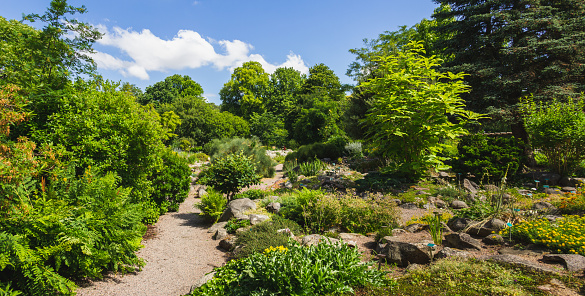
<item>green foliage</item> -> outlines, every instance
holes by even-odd
[[[513,226],[511,230],[513,238],[532,243],[542,245],[556,253],[569,254],[576,254],[585,255],[585,243],[582,238],[585,236],[585,218],[577,215],[569,215],[552,222],[544,218],[520,223]],[[502,235],[507,234],[510,229],[505,229],[501,231]]]
[[[211,163],[217,158],[236,153],[243,153],[243,155],[250,157],[253,161],[256,169],[256,173],[264,177],[270,177],[274,176],[275,169],[274,168],[275,163],[266,153],[266,151],[258,140],[254,138],[250,139],[238,138],[226,138],[222,139],[216,139],[206,145],[205,149],[211,157]]]
[[[214,159],[209,167],[204,168],[202,172],[203,176],[200,179],[201,184],[209,185],[220,192],[227,195],[228,201],[232,199],[235,194],[245,187],[259,183],[261,176],[256,173],[256,168],[252,159],[252,157],[246,156],[241,152],[236,153]]]
[[[467,121],[479,118],[478,114],[465,110],[463,100],[459,98],[459,94],[467,92],[469,88],[460,80],[464,74],[441,73],[433,69],[441,62],[437,57],[426,58],[421,43],[410,43],[406,49],[393,56],[379,58],[379,66],[377,70],[380,76],[363,83],[360,88],[372,94],[374,100],[365,121],[368,126],[369,140],[376,145],[383,156],[393,160],[393,170],[415,176],[421,176],[430,168],[444,169],[443,160],[436,156],[445,148],[442,139],[451,139],[467,133],[464,126]]]
[[[321,159],[325,158],[336,159],[344,155],[343,154],[345,143],[340,146],[341,143],[334,143],[331,142],[327,143],[317,143],[306,145],[301,146],[297,151],[288,154],[285,159],[287,161],[297,160],[300,163],[309,161],[316,158]]]
[[[300,163],[298,173],[307,177],[311,176],[315,176],[319,174],[326,166],[327,165],[318,159],[311,162]]]
[[[257,253],[245,258],[236,261],[218,269],[214,279],[194,291],[191,295],[333,295],[340,295],[354,292],[353,287],[374,286],[381,286],[385,281],[382,272],[378,271],[361,261],[361,254],[355,249],[343,244],[320,244],[308,247],[304,247],[291,243],[279,248],[268,249],[263,253]]]
[[[230,81],[226,82],[220,92],[220,98],[222,101],[221,110],[229,112],[247,119],[255,112],[261,114],[264,112],[264,101],[268,91],[269,80],[269,76],[264,70],[259,62],[250,61],[244,63],[241,67],[237,67],[232,73]]]
[[[250,118],[250,132],[252,136],[257,136],[264,145],[271,146],[275,146],[282,147],[286,142],[288,135],[288,131],[284,128],[284,124],[283,120],[274,114],[270,112],[266,112],[261,114],[253,113]]]
[[[158,82],[151,86],[146,87],[144,94],[140,97],[140,103],[145,105],[148,104],[153,104],[157,106],[161,104],[169,103],[173,103],[176,98],[183,97],[189,97],[202,98],[203,90],[199,84],[186,75],[183,76],[176,74],[165,78],[166,80]]]
[[[443,240],[442,233],[443,235],[443,231],[442,218],[441,213],[437,212],[434,212],[434,216],[432,216],[426,217],[426,221],[429,226],[429,231],[433,240],[433,242],[437,245],[441,245]]]
[[[351,142],[344,146],[346,152],[349,156],[351,158],[357,159],[365,157],[364,156],[364,155],[361,142]]]
[[[250,189],[243,192],[239,193],[235,195],[234,199],[247,198],[252,200],[261,199],[265,197],[270,193],[261,189]]]
[[[296,222],[274,215],[272,219],[253,226],[248,230],[237,234],[237,239],[236,244],[241,247],[234,255],[238,258],[246,257],[258,252],[263,252],[266,248],[287,245],[290,238],[289,234],[285,232],[278,232],[278,230],[285,229],[289,229],[294,235],[298,235],[302,234],[302,229]]]
[[[212,188],[208,188],[207,194],[201,197],[201,202],[194,205],[202,212],[199,214],[203,216],[207,219],[212,222],[217,222],[225,209],[228,201],[225,196],[221,193],[217,191]]]
[[[549,104],[525,103],[525,109],[527,113],[525,119],[525,125],[533,148],[539,149],[541,153],[545,155],[550,169],[562,175],[567,175],[574,171],[581,161],[585,160],[585,115],[584,111],[585,105],[585,98],[583,95],[578,99],[571,99],[564,103],[553,99]]]
[[[235,233],[237,229],[246,227],[251,225],[249,220],[245,219],[247,220],[230,219],[227,223],[224,228],[226,229],[227,233],[232,234],[234,234]]]
[[[474,175],[478,178],[486,174],[492,179],[497,180],[501,179],[507,172],[509,176],[513,177],[525,161],[522,147],[523,142],[513,137],[490,137],[480,134],[474,134],[462,137],[458,145],[459,156],[457,160],[453,161],[453,171],[465,175],[469,173]]]
[[[398,188],[404,183],[409,183],[411,180],[391,174],[385,173],[375,172],[371,172],[366,176],[362,179],[356,181],[357,186],[356,188],[358,192],[388,192],[394,189]]]
[[[191,171],[186,160],[170,149],[166,148],[161,152],[162,161],[162,165],[159,171],[153,175],[152,184],[154,189],[153,198],[152,198],[161,208],[164,204],[170,211],[177,211],[180,205],[187,197],[190,186],[190,179]]]

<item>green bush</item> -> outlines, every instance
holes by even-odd
[[[538,105],[534,103],[528,103],[524,105],[527,112],[525,119],[525,125],[533,148],[539,149],[541,153],[545,155],[550,169],[562,175],[570,174],[579,164],[583,160],[585,160],[585,96],[580,98],[563,103],[555,100],[545,105]]]
[[[258,189],[250,189],[243,192],[239,193],[237,193],[233,199],[248,198],[252,200],[261,199],[267,196],[268,192],[264,190]]]
[[[202,197],[200,203],[195,204],[195,207],[202,211],[200,214],[210,221],[215,223],[219,219],[226,207],[228,201],[222,193],[216,191],[211,188],[208,188],[207,194]]]
[[[350,142],[344,147],[346,152],[349,156],[351,158],[357,158],[357,159],[365,157],[364,156],[362,147],[362,143],[360,142]]]
[[[297,151],[290,153],[286,156],[285,161],[292,161],[296,159],[299,163],[306,162],[316,158],[321,159],[328,158],[332,159],[336,159],[343,156],[343,152],[345,148],[345,144],[341,147],[336,144],[340,143],[313,143],[315,144],[304,145],[300,147]]]
[[[298,173],[301,175],[307,176],[307,177],[311,176],[315,176],[319,174],[326,166],[327,165],[318,159],[311,162],[300,163]]]
[[[343,244],[322,244],[306,247],[292,243],[282,245],[276,248],[265,249],[263,253],[257,253],[243,259],[232,261],[216,270],[216,275],[213,279],[194,291],[191,295],[320,295],[340,295],[354,292],[353,288],[369,286],[380,286],[385,283],[384,274],[361,261],[361,255],[356,249]]]
[[[266,150],[262,147],[260,142],[256,138],[252,139],[236,138],[227,138],[223,139],[216,139],[205,145],[205,150],[211,157],[211,163],[217,158],[225,157],[227,155],[241,152],[243,155],[251,157],[254,163],[256,169],[256,173],[266,178],[274,176],[275,168],[275,162],[266,154]]]
[[[521,141],[513,137],[490,137],[479,134],[463,136],[458,146],[459,156],[458,160],[453,162],[453,170],[458,173],[466,174],[469,173],[476,176],[476,178],[480,178],[486,174],[491,181],[495,180],[499,181],[507,172],[509,177],[513,177],[524,162],[524,156]]]
[[[188,194],[190,186],[190,179],[191,171],[186,160],[170,149],[166,148],[161,154],[163,162],[162,167],[159,172],[154,174],[154,179],[151,181],[154,188],[153,199],[161,209],[164,205],[169,211],[177,211],[180,205],[186,198]]]
[[[226,229],[227,233],[232,234],[234,234],[235,233],[237,229],[245,227],[250,226],[250,220],[245,219],[247,220],[230,219],[227,223],[224,228]]]
[[[252,157],[246,156],[241,152],[227,155],[223,157],[215,158],[209,166],[203,169],[200,174],[199,181],[202,184],[208,185],[220,192],[227,195],[228,201],[229,201],[233,198],[235,194],[245,187],[259,183],[261,176],[257,174]]]
[[[247,231],[239,233],[237,237],[236,245],[243,247],[235,254],[235,257],[240,258],[248,256],[256,252],[261,252],[270,247],[282,246],[287,244],[290,238],[288,234],[283,232],[279,233],[278,230],[288,228],[294,235],[298,235],[302,234],[302,229],[296,222],[274,215],[272,219],[253,226]]]

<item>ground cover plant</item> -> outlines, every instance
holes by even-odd
[[[380,272],[361,261],[361,254],[355,249],[343,244],[331,244],[323,243],[306,247],[291,242],[284,245],[267,248],[261,252],[255,253],[245,258],[231,261],[222,267],[216,269],[216,273],[213,279],[194,291],[189,295],[318,295],[341,295],[354,292],[354,288],[366,286],[379,286],[388,281],[384,279],[384,273]]]
[[[200,202],[194,205],[201,211],[200,215],[204,216],[208,221],[213,222],[217,222],[225,209],[228,202],[227,198],[220,192],[217,191],[212,188],[208,188],[207,194],[202,197]]]
[[[247,231],[237,234],[236,246],[237,245],[242,247],[234,254],[236,258],[242,258],[248,256],[257,252],[261,252],[267,248],[286,245],[290,239],[290,234],[285,231],[278,232],[278,230],[287,229],[291,233],[295,235],[302,235],[304,230],[295,222],[275,215],[269,220],[253,226]]]

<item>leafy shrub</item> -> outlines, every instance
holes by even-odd
[[[284,232],[276,232],[281,229],[288,229],[295,235],[302,234],[302,229],[296,222],[274,215],[272,219],[253,226],[248,230],[238,234],[236,244],[243,247],[235,254],[235,257],[240,258],[248,256],[256,252],[261,252],[267,248],[287,245],[290,238],[288,234]]]
[[[235,195],[234,199],[247,198],[248,198],[252,200],[261,199],[267,196],[268,192],[264,190],[258,189],[250,189],[243,192],[239,193]]]
[[[309,176],[315,176],[319,174],[326,166],[327,165],[318,159],[311,162],[300,163],[298,172],[300,175]]]
[[[236,138],[228,138],[224,139],[216,139],[205,145],[205,149],[211,157],[211,162],[214,162],[215,159],[224,157],[229,154],[240,153],[251,158],[256,169],[256,173],[264,177],[273,177],[275,171],[274,167],[275,163],[266,153],[266,150],[262,147],[260,142],[256,138],[252,139]]]
[[[267,249],[262,253],[257,253],[243,259],[235,260],[216,270],[215,278],[194,291],[191,295],[328,295],[354,293],[353,287],[374,286],[380,286],[385,282],[383,273],[361,262],[361,254],[355,249],[343,244],[322,244],[306,247],[291,243],[280,247]]]
[[[242,189],[250,185],[258,184],[261,178],[257,173],[251,156],[246,156],[241,152],[236,153],[214,159],[208,167],[204,168],[200,174],[199,182],[202,184],[208,185],[220,192],[227,195],[228,201],[231,200],[234,195]]]
[[[180,205],[186,198],[188,194],[190,186],[190,179],[191,171],[186,160],[170,149],[167,148],[160,154],[163,162],[162,167],[158,173],[154,174],[154,178],[152,182],[154,188],[153,199],[159,206],[165,205],[169,211],[177,211]]]
[[[201,211],[200,215],[201,215],[208,219],[209,221],[216,222],[222,214],[225,209],[227,204],[227,200],[223,194],[214,190],[210,187],[206,194],[201,198],[201,202],[194,205]]]
[[[291,161],[296,159],[298,163],[306,162],[316,158],[321,159],[328,158],[332,159],[336,159],[343,156],[344,146],[339,147],[337,143],[313,143],[315,144],[303,145],[295,152],[290,153],[286,156],[285,161]]]
[[[245,219],[247,220],[230,219],[227,223],[225,227],[224,227],[229,234],[233,234],[235,233],[237,229],[245,227],[250,226],[250,220]]]
[[[349,194],[347,194],[339,198],[342,207],[341,220],[342,220],[341,227],[351,232],[366,234],[377,231],[383,228],[394,228],[398,226],[397,219],[396,205],[390,198],[384,197],[377,197],[371,196],[365,199]]]
[[[585,115],[584,111],[585,105],[585,98],[583,97],[565,102],[565,103],[554,100],[545,105],[538,105],[532,102],[524,105],[527,112],[525,119],[525,125],[533,148],[539,149],[541,153],[546,156],[550,169],[562,175],[565,175],[572,172],[585,157]]]
[[[259,114],[254,112],[250,118],[250,133],[260,139],[264,145],[271,146],[275,146],[282,147],[285,143],[288,136],[288,131],[284,128],[284,123],[281,116],[277,116],[270,112],[266,112]]]
[[[392,174],[376,172],[371,172],[362,179],[356,181],[357,186],[356,188],[358,192],[388,192],[393,189],[401,186],[401,184],[410,182],[411,180],[399,177]]]
[[[304,219],[303,212],[309,203],[313,203],[319,199],[325,196],[325,192],[321,190],[311,190],[304,188],[301,190],[296,190],[291,193],[281,196],[278,200],[281,204],[281,211],[278,213],[285,218],[295,221],[300,224],[305,224]]]
[[[347,154],[348,154],[350,158],[363,158],[364,156],[361,142],[351,142],[346,145],[345,146],[345,150]]]
[[[470,173],[478,177],[483,176],[486,172],[491,179],[500,180],[508,171],[508,176],[514,176],[524,161],[524,156],[522,148],[522,142],[514,137],[489,137],[479,134],[475,134],[462,137],[458,147],[459,153],[459,159],[453,162],[453,171],[464,174]]]
[[[554,252],[561,253],[567,253],[585,255],[585,242],[582,237],[585,237],[585,217],[581,217],[576,215],[569,215],[552,222],[544,218],[531,221],[527,221],[514,225],[511,229],[512,237],[518,239],[532,243],[542,245]],[[502,235],[508,235],[509,228],[500,231]]]

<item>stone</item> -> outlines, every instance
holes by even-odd
[[[205,187],[203,186],[202,186],[198,188],[197,192],[197,196],[200,198],[201,198],[208,194]]]
[[[451,203],[451,207],[454,209],[458,209],[469,208],[469,207],[464,201],[458,200],[453,200]]]
[[[286,181],[284,184],[284,187],[287,189],[292,189],[293,187],[292,183],[290,181]]]
[[[399,266],[404,267],[414,263],[419,264],[427,264],[431,262],[431,252],[434,257],[437,251],[433,248],[429,247],[428,244],[433,242],[422,241],[414,243],[402,241],[400,238],[392,237],[384,237],[388,239],[386,244],[380,253],[385,256],[387,263],[396,264]]]
[[[557,279],[554,278],[550,280],[549,284],[548,284],[537,286],[537,290],[538,289],[544,292],[548,295],[565,296],[579,296],[580,294],[568,288],[564,285],[564,283]]]
[[[472,249],[481,250],[481,244],[479,240],[472,238],[469,234],[465,233],[453,233],[445,235],[446,246],[459,249]]]
[[[404,203],[398,206],[401,208],[404,209],[418,209],[418,206],[414,203]]]
[[[207,232],[210,233],[216,233],[218,229],[224,229],[227,224],[227,222],[220,222],[213,224],[208,230]]]
[[[559,195],[563,193],[558,189],[554,188],[550,188],[550,187],[548,188],[544,188],[544,193],[551,195]]]
[[[413,223],[403,228],[407,231],[411,233],[414,233],[422,231],[428,229],[428,225],[424,224],[417,223]]]
[[[475,194],[477,194],[479,187],[476,183],[466,178],[463,181],[463,188],[467,190],[469,192]]]
[[[526,260],[518,256],[512,255],[503,255],[489,255],[480,257],[479,260],[490,260],[505,263],[539,272],[558,273],[558,271]]]
[[[521,189],[517,189],[517,191],[520,195],[524,195],[525,196],[529,194],[532,194],[532,191],[531,190]]]
[[[423,266],[419,264],[414,263],[407,266],[404,271],[406,273],[412,272],[417,270],[421,270],[423,267]]]
[[[324,236],[316,234],[312,234],[310,235],[304,236],[301,241],[302,246],[308,246],[315,245],[321,243],[326,243],[330,244],[339,242],[339,240],[334,238],[331,238]]]
[[[403,202],[399,199],[393,199],[390,201],[394,202],[397,206],[400,206],[402,203]]]
[[[393,229],[392,232],[392,236],[397,236],[401,234],[407,233],[407,231],[403,229]]]
[[[250,210],[256,210],[256,203],[248,198],[241,198],[243,199],[238,199],[230,201],[227,206],[220,218],[219,221],[224,222],[222,221],[227,221],[233,218],[244,220],[249,218],[246,216],[244,216],[244,212]]]
[[[581,255],[575,254],[549,254],[543,256],[543,261],[563,264],[568,271],[573,272],[579,272],[585,269],[585,257]]]
[[[443,209],[447,208],[447,203],[440,199],[436,199],[434,202],[434,204],[437,208],[442,209]]]
[[[266,208],[268,212],[276,214],[280,212],[281,206],[281,204],[277,202],[270,202],[266,207]]]
[[[422,190],[420,190],[416,192],[416,195],[429,195],[431,194]]]
[[[532,204],[534,205],[531,207],[535,210],[540,211],[552,211],[557,209],[555,206],[550,203],[542,201]]]
[[[500,245],[504,244],[504,239],[501,235],[497,234],[491,234],[482,239],[482,242],[487,245]]]
[[[448,173],[443,171],[442,171],[438,173],[438,176],[441,178],[448,178],[450,177]]]
[[[447,247],[444,247],[443,249],[436,254],[435,258],[439,259],[446,258],[451,258],[455,257],[464,258],[468,258],[470,257],[470,253],[466,251],[451,248]]]
[[[562,187],[561,190],[565,192],[576,192],[577,189],[575,187],[565,186],[566,187]]]
[[[265,215],[257,214],[250,214],[249,217],[250,223],[251,225],[255,225],[263,222],[271,218]]]
[[[190,293],[192,293],[196,289],[202,286],[208,282],[213,279],[216,273],[217,272],[213,271],[211,272],[206,274],[199,279],[195,284],[191,286]]]
[[[454,217],[447,222],[448,227],[453,231],[456,232],[460,231],[466,228],[469,224],[474,223],[476,222],[472,220],[471,219],[458,217]]]
[[[497,232],[502,229],[506,228],[506,226],[507,226],[505,222],[499,219],[495,218],[488,221],[484,224],[473,225],[473,222],[472,224],[473,226],[469,228],[466,232],[470,234],[479,236],[484,237],[488,236],[493,233]]]
[[[225,239],[228,235],[227,230],[223,228],[219,228],[221,229],[217,229],[216,233],[214,234],[212,238],[215,240],[220,240]]]
[[[219,247],[227,251],[230,251],[234,249],[236,245],[237,236],[229,235],[229,236],[219,241]]]
[[[361,234],[357,233],[340,233],[338,238],[344,241],[348,241],[357,240],[355,239],[360,238],[365,237]]]
[[[553,222],[554,222],[559,219],[562,218],[563,218],[563,216],[557,215],[545,215],[545,217],[548,221]]]
[[[293,238],[295,237],[291,230],[288,228],[284,228],[286,229],[281,229],[277,230],[277,233],[284,233],[288,235],[289,237]]]
[[[484,188],[484,190],[492,192],[497,192],[499,191],[499,187],[495,185],[489,184],[487,184],[483,186]]]
[[[538,256],[542,254],[544,250],[533,250],[526,248],[528,249],[515,249],[510,247],[506,247],[499,250],[498,249],[498,253],[504,255],[525,256]]]

